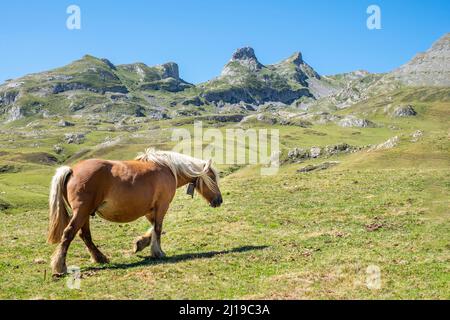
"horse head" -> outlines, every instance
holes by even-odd
[[[197,191],[209,202],[211,207],[220,207],[223,201],[221,193],[219,187],[219,177],[217,172],[212,166],[212,161],[210,158],[206,163],[203,169],[202,175],[196,180],[195,186]]]

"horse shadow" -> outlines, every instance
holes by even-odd
[[[209,259],[219,255],[222,255],[236,253],[242,253],[250,251],[263,250],[270,246],[247,246],[237,247],[232,249],[219,251],[214,251],[195,253],[180,254],[178,255],[170,256],[159,259],[155,259],[150,257],[146,257],[138,256],[142,258],[142,260],[136,262],[128,263],[110,263],[105,265],[99,266],[93,266],[85,268],[81,271],[87,272],[91,271],[92,272],[103,270],[109,270],[126,269],[138,267],[142,266],[146,266],[166,264],[172,264],[180,262],[185,261],[200,259]]]

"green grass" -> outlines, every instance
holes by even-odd
[[[43,172],[37,172],[19,183],[9,183],[5,190],[8,196],[12,191],[21,192],[10,199],[21,204],[21,210],[15,209],[1,217],[1,298],[68,298],[83,299],[136,298],[140,299],[199,298],[239,299],[244,298],[376,298],[450,298],[448,275],[449,269],[449,234],[448,212],[435,211],[433,204],[439,200],[448,208],[448,192],[430,202],[429,192],[433,189],[448,190],[450,170],[396,170],[378,169],[359,171],[334,169],[327,172],[308,174],[297,174],[293,172],[299,165],[286,166],[276,177],[255,177],[251,170],[236,173],[223,179],[224,206],[216,210],[209,208],[200,197],[192,200],[180,190],[165,221],[165,233],[162,245],[169,257],[162,260],[147,259],[148,251],[136,256],[131,254],[131,241],[149,227],[143,219],[131,224],[119,225],[109,223],[97,218],[93,219],[93,233],[95,241],[111,259],[111,263],[104,266],[92,264],[81,240],[76,239],[70,249],[68,264],[82,267],[82,290],[68,290],[64,280],[55,281],[50,278],[48,263],[53,247],[45,244],[47,217],[45,205],[46,192]],[[382,271],[382,290],[368,290],[365,284],[367,265],[378,265]],[[380,222],[383,227],[370,233],[365,226]],[[45,264],[36,264],[36,259],[43,259]],[[23,183],[31,188],[20,190]],[[28,198],[23,204],[19,198]]]

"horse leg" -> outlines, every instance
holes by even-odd
[[[165,253],[162,251],[161,246],[161,236],[163,220],[169,206],[169,204],[165,204],[158,207],[155,212],[155,221],[154,226],[152,230],[150,247],[151,249],[151,257],[157,258],[161,258],[165,256]]]
[[[52,257],[51,265],[53,274],[57,276],[65,274],[67,272],[66,261],[66,257],[69,246],[71,242],[74,238],[77,233],[80,229],[85,223],[89,216],[89,211],[76,209],[73,209],[73,215],[68,225],[65,229],[62,236],[61,241],[54,253]]]
[[[80,236],[81,238],[84,242],[86,246],[87,247],[93,261],[97,263],[101,263],[101,264],[109,262],[108,258],[101,252],[93,242],[92,239],[90,229],[90,224],[89,217],[82,227],[80,232]]]
[[[149,214],[145,216],[151,224],[152,226],[145,234],[139,237],[135,240],[133,248],[133,252],[136,253],[143,250],[145,248],[150,245],[151,241],[152,233],[154,222],[154,214]]]

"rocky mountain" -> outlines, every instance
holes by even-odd
[[[372,97],[382,95],[406,87],[450,87],[450,32],[433,44],[433,45],[428,51],[419,54],[409,62],[397,69],[385,74],[372,74],[366,71],[361,70],[348,73],[322,77],[323,80],[327,81],[334,87],[338,89],[331,94],[308,103],[305,107],[310,110],[333,110],[347,108],[355,104],[369,99]]]
[[[231,59],[225,66],[220,76],[201,85],[202,92],[202,97],[209,102],[216,102],[235,103],[244,102],[258,105],[268,102],[280,102],[286,104],[290,104],[303,97],[315,99],[324,95],[328,95],[333,92],[333,88],[325,82],[322,81],[320,75],[315,72],[313,68],[304,62],[301,53],[296,53],[287,59],[277,64],[266,66],[259,62],[253,49],[249,47],[245,47],[237,50],[233,55]]]
[[[433,44],[431,48],[427,51],[419,54],[410,61],[388,75],[388,78],[393,78],[408,86],[450,86],[450,32],[443,36],[443,37]]]
[[[171,62],[160,65],[151,67],[150,67],[142,63],[138,63],[125,65],[119,65],[116,70],[120,78],[127,87],[133,90],[162,90],[172,92],[178,92],[188,88],[193,87],[193,85],[188,83],[180,78],[178,64]]]
[[[102,116],[111,118],[126,115],[159,119],[175,116],[193,116],[208,112],[223,113],[245,113],[256,110],[270,112],[289,107],[298,109],[302,112],[325,114],[346,108],[375,96],[388,93],[403,87],[425,86],[450,87],[450,34],[446,34],[427,51],[419,55],[403,66],[388,74],[374,74],[361,70],[348,73],[329,76],[321,76],[304,60],[301,53],[297,52],[279,63],[268,65],[262,64],[257,58],[253,49],[249,47],[239,49],[235,52],[218,77],[196,86],[181,79],[178,64],[171,62],[155,66],[148,66],[142,63],[115,65],[108,60],[86,55],[81,59],[63,67],[44,72],[32,74],[13,80],[9,80],[0,86],[0,122],[14,121],[27,116],[77,115]]]
[[[31,74],[21,78],[7,81],[0,88],[0,112],[6,121],[13,121],[25,116],[40,114],[44,115],[83,112],[124,113],[144,116],[143,109],[158,106],[150,101],[151,96],[147,96],[143,93],[150,91],[179,92],[194,86],[179,78],[178,64],[171,63],[150,67],[142,63],[116,66],[106,59],[101,59],[87,55],[81,59],[63,67],[41,73]]]

